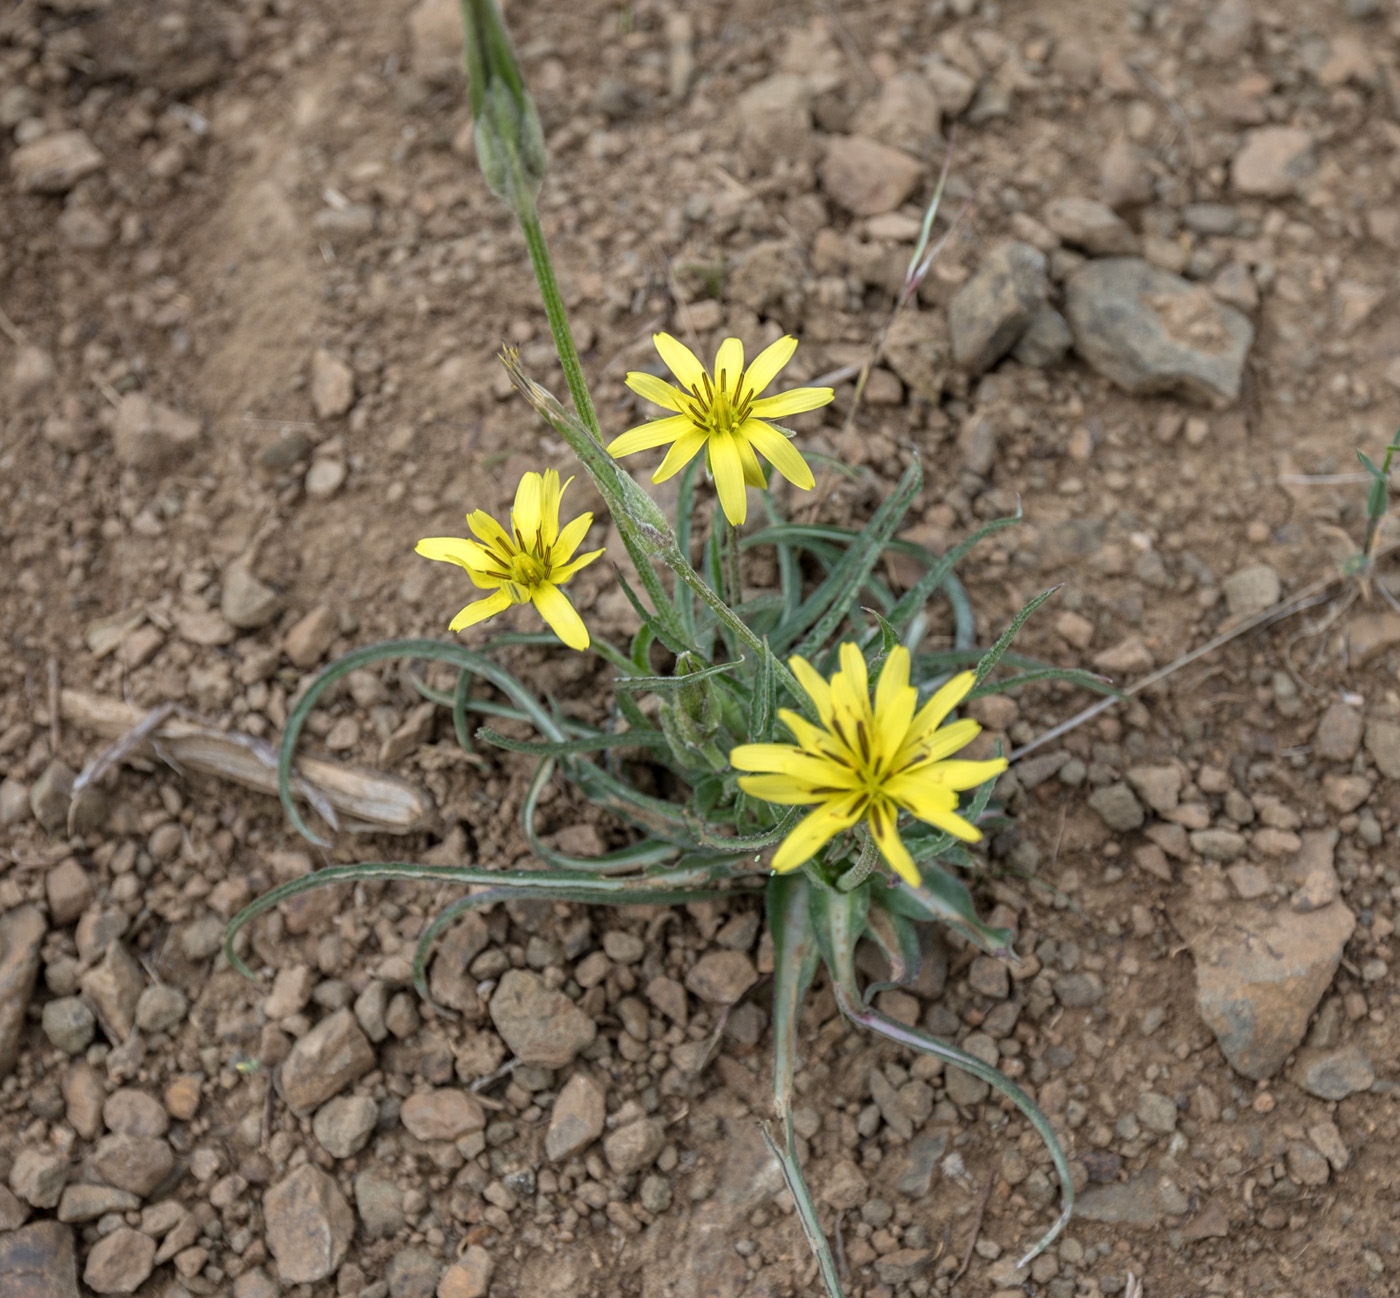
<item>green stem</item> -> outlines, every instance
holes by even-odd
[[[581,420],[599,444],[603,440],[600,426],[585,379],[535,204],[531,202],[516,209],[554,341],[575,406]]]

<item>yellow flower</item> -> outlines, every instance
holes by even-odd
[[[917,713],[917,690],[909,685],[910,656],[904,646],[894,648],[886,659],[871,706],[865,660],[853,643],[840,647],[840,669],[828,684],[805,659],[793,656],[790,667],[816,707],[821,724],[815,725],[787,709],[779,714],[798,744],[746,744],[732,749],[730,763],[740,770],[764,772],[739,778],[740,787],[750,795],[783,805],[821,804],[791,830],[772,860],[773,869],[786,872],[803,864],[831,838],[864,818],[884,859],[902,878],[917,886],[922,880],[896,829],[900,809],[965,841],[979,841],[981,832],[956,812],[959,791],[972,789],[1006,769],[1007,761],[946,760],[979,734],[981,727],[968,718],[940,725],[972,688],[975,674],[966,671],[943,685]]]
[[[559,587],[604,552],[600,549],[575,558],[573,554],[593,521],[590,511],[579,515],[561,529],[558,523],[561,497],[572,477],[561,486],[557,471],[551,469],[542,474],[527,471],[520,480],[512,510],[510,533],[482,509],[468,515],[468,524],[477,540],[447,537],[422,539],[415,548],[418,555],[461,565],[479,589],[494,589],[495,593],[462,609],[449,625],[454,632],[491,617],[513,605],[531,602],[565,645],[581,651],[589,646],[589,635],[579,615]]]
[[[790,360],[798,344],[794,336],[783,337],[762,351],[745,371],[743,343],[728,337],[718,349],[713,380],[696,356],[676,338],[661,332],[652,337],[659,354],[681,383],[684,392],[648,373],[630,372],[625,383],[645,399],[677,413],[626,431],[606,448],[615,458],[668,444],[671,448],[651,479],[661,483],[682,469],[703,446],[723,511],[732,525],[740,526],[747,516],[746,486],[765,487],[766,481],[755,452],[763,454],[786,479],[804,490],[815,485],[811,471],[784,434],[764,421],[815,409],[832,401],[832,388],[799,388],[760,399],[758,395]]]

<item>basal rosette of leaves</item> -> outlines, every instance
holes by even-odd
[[[438,937],[466,911],[520,896],[602,905],[674,904],[762,893],[773,944],[773,1126],[761,1130],[782,1167],[829,1294],[842,1294],[835,1262],[797,1158],[791,1115],[794,1077],[803,1064],[797,1028],[800,1004],[821,965],[844,1015],[872,1032],[978,1075],[1020,1110],[1043,1138],[1062,1185],[1063,1211],[1025,1260],[1047,1247],[1067,1223],[1074,1198],[1067,1162],[1052,1127],[1021,1088],[981,1060],[881,1014],[872,1004],[877,991],[918,977],[920,925],[941,924],[984,952],[1012,961],[1011,934],[981,921],[964,875],[978,870],[968,845],[995,814],[991,787],[1004,761],[964,761],[958,754],[978,728],[955,713],[975,698],[1053,679],[1103,689],[1102,680],[1009,654],[1013,635],[1049,592],[1025,606],[991,648],[975,648],[973,614],[954,567],[975,544],[1017,520],[992,520],[943,556],[896,536],[924,481],[918,457],[861,528],[785,521],[768,491],[756,450],[799,489],[813,485],[798,438],[771,421],[830,399],[814,387],[761,397],[797,344],[784,338],[744,368],[738,340],[724,342],[712,371],[674,339],[660,335],[657,344],[683,391],[648,376],[629,375],[629,386],[671,413],[649,425],[603,434],[584,381],[534,204],[544,173],[533,110],[501,20],[490,0],[464,0],[467,60],[489,182],[517,213],[573,400],[573,412],[524,373],[512,352],[502,358],[519,392],[564,439],[604,499],[641,586],[617,574],[641,626],[627,645],[589,633],[567,597],[568,578],[597,552],[578,553],[589,518],[561,522],[559,473],[526,474],[504,524],[477,509],[468,519],[471,537],[421,540],[419,553],[462,569],[441,568],[444,624],[475,585],[484,594],[455,616],[462,628],[529,602],[552,631],[501,634],[476,651],[453,641],[407,638],[349,652],[314,679],[291,710],[280,748],[280,797],[293,826],[313,843],[325,843],[302,815],[293,758],[307,716],[347,672],[394,658],[442,663],[458,672],[451,694],[417,688],[450,713],[460,747],[475,754],[475,742],[534,756],[536,765],[522,805],[522,831],[541,868],[524,870],[375,861],[326,868],[267,892],[230,923],[225,947],[231,965],[249,975],[237,939],[246,925],[293,894],[346,881],[421,880],[477,890],[443,909],[422,933],[414,958],[414,985],[427,1001],[426,965]],[[598,655],[610,670],[613,699],[606,725],[583,725],[498,662],[497,651],[526,643]],[[632,845],[594,859],[569,856],[545,844],[536,825],[542,790],[558,775],[634,829]],[[671,520],[611,454],[671,446],[658,477],[678,473],[676,514]],[[776,557],[777,587],[747,596],[738,582],[745,555],[758,549]],[[890,967],[889,982],[861,985],[854,954],[861,940],[875,944]],[[920,564],[923,575],[899,594],[879,574],[888,554]],[[670,801],[641,790],[637,777],[662,767],[682,794]],[[951,648],[924,648],[934,617],[951,624]],[[530,726],[537,738],[510,739],[491,725],[500,718]],[[715,478],[716,507],[702,509],[702,472]]]

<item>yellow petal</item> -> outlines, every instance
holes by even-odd
[[[509,558],[517,549],[512,539],[503,526],[489,514],[482,510],[475,510],[467,519],[469,527],[475,536],[505,562],[509,563]]]
[[[731,337],[724,340],[717,352],[714,373],[715,388],[725,390],[732,398],[737,399],[742,380],[744,353],[742,342],[737,338]]]
[[[779,718],[792,733],[800,746],[806,751],[817,755],[834,757],[839,760],[846,760],[847,755],[844,745],[824,728],[814,725],[793,711],[781,708],[778,713]]]
[[[893,764],[895,769],[917,769],[935,763],[939,763],[972,742],[981,731],[981,725],[968,718],[963,718],[928,734],[920,741],[907,736]],[[911,737],[918,720],[917,715],[910,729]]]
[[[587,630],[579,615],[562,591],[555,585],[547,583],[537,588],[532,594],[532,602],[550,627],[568,647],[578,650],[587,649],[590,642]]]
[[[591,526],[593,517],[592,512],[586,512],[574,518],[560,530],[553,544],[551,559],[553,564],[557,566],[567,563]]]
[[[975,683],[975,672],[965,671],[953,677],[941,687],[917,713],[911,723],[908,740],[916,742],[930,735],[968,694]]]
[[[882,787],[884,793],[918,818],[932,823],[934,817],[942,817],[956,810],[958,801],[956,792],[933,779],[929,779],[926,772],[912,772],[893,777],[885,781]]]
[[[816,800],[806,786],[786,775],[778,774],[759,774],[740,777],[738,781],[739,787],[750,796],[781,805],[798,805],[809,804]]]
[[[886,861],[901,877],[914,886],[921,886],[922,880],[911,856],[899,837],[896,826],[897,811],[886,799],[876,798],[871,805],[867,816],[872,836]]]
[[[759,419],[750,418],[741,426],[740,433],[749,443],[769,460],[783,477],[801,489],[810,490],[814,487],[814,478],[808,465],[786,437]]]
[[[982,761],[937,761],[928,772],[944,788],[956,791],[963,791],[976,788],[1004,772],[1008,765],[1005,758]],[[915,768],[917,773],[923,774],[921,768]]]
[[[606,448],[609,454],[616,458],[672,442],[694,428],[693,420],[686,416],[676,415],[652,421],[629,430],[618,436]]]
[[[834,800],[820,807],[798,822],[780,846],[772,861],[774,871],[783,872],[799,867],[836,834],[854,824],[864,796],[857,794]]]
[[[682,409],[683,394],[660,378],[643,372],[630,372],[626,375],[625,384],[634,392],[655,404],[667,409],[678,411]]]
[[[449,630],[456,632],[496,615],[511,606],[512,601],[508,591],[502,589],[484,599],[478,600],[462,609],[450,623]]]
[[[520,479],[511,514],[512,527],[528,546],[541,526],[541,518],[543,487],[541,474],[527,471]]]
[[[797,348],[798,342],[794,336],[789,335],[779,339],[764,349],[754,360],[744,377],[744,389],[755,396],[762,392],[788,363]]]
[[[829,728],[834,714],[830,685],[807,660],[795,655],[789,659],[789,666],[800,685],[812,701],[823,724]]]
[[[575,558],[567,564],[553,566],[551,572],[551,581],[556,585],[562,585],[574,576],[578,571],[592,563],[606,551],[602,548],[586,553]]]
[[[653,335],[653,342],[662,359],[675,375],[683,387],[692,390],[703,387],[704,367],[691,350],[669,334],[659,333]]]
[[[910,663],[908,650],[903,646],[896,646],[886,659],[876,688],[874,707],[874,730],[879,761],[883,762],[882,771],[887,770],[900,751],[917,704],[917,691],[908,684]]]
[[[652,482],[657,483],[665,481],[683,468],[707,442],[707,433],[693,428],[677,438],[660,465],[652,475]]]
[[[710,462],[716,489],[724,514],[732,526],[740,527],[746,519],[747,497],[743,465],[734,436],[730,434],[716,434],[708,440]]]
[[[739,436],[734,439],[742,463],[745,485],[761,489],[766,488],[767,480],[752,447],[746,438]]]
[[[559,532],[559,518],[560,506],[563,493],[573,480],[572,476],[561,485],[557,469],[549,469],[543,474],[540,505],[540,537],[543,547],[552,547],[556,542]]]
[[[794,389],[755,401],[751,408],[751,414],[761,418],[776,418],[817,409],[830,403],[834,395],[833,389],[826,387],[807,387]]]
[[[859,777],[848,767],[824,757],[815,756],[792,746],[772,744],[738,745],[729,756],[734,768],[766,774],[778,774],[805,788],[808,795],[804,801],[819,801],[839,791],[853,791],[858,787]]]
[[[492,562],[488,553],[482,546],[468,539],[445,537],[436,537],[420,540],[415,548],[416,553],[429,559],[455,563],[465,568],[483,568]]]
[[[853,642],[847,641],[841,644],[839,651],[840,670],[832,682],[834,701],[839,708],[843,704],[857,717],[863,719],[870,716],[869,689],[866,661],[858,648]]]

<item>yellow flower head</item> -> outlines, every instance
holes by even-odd
[[[683,391],[648,373],[630,372],[625,383],[643,398],[677,413],[626,431],[606,448],[615,457],[670,444],[670,449],[651,480],[659,483],[677,473],[703,446],[724,514],[735,527],[745,522],[747,505],[746,486],[765,487],[766,481],[755,452],[763,454],[786,479],[804,490],[815,485],[811,471],[784,434],[764,421],[815,409],[832,401],[832,388],[798,388],[762,399],[758,395],[790,360],[798,344],[794,336],[783,337],[762,351],[745,371],[743,344],[736,338],[727,338],[718,349],[713,378],[691,351],[674,337],[661,332],[652,337],[659,354],[681,383]]]
[[[458,613],[449,626],[454,632],[491,617],[513,605],[531,602],[565,645],[581,651],[589,646],[589,635],[579,615],[559,587],[603,553],[601,549],[573,558],[593,519],[588,511],[559,528],[560,500],[572,477],[561,486],[557,471],[551,469],[542,474],[527,471],[520,480],[512,510],[510,533],[482,509],[468,515],[468,525],[477,540],[443,537],[423,539],[415,547],[419,556],[460,564],[478,588],[494,590],[494,594],[470,604]]]
[[[729,757],[734,768],[763,773],[740,777],[740,787],[751,795],[782,805],[820,804],[788,834],[772,861],[773,870],[786,871],[802,865],[833,836],[864,819],[886,862],[904,879],[918,886],[921,877],[895,826],[900,809],[970,843],[981,838],[980,830],[957,814],[958,792],[974,788],[1007,768],[1005,759],[986,761],[946,760],[973,740],[982,727],[968,718],[940,725],[972,688],[975,674],[966,671],[946,683],[917,712],[917,690],[909,684],[910,656],[902,645],[888,653],[871,706],[865,660],[853,643],[840,646],[840,668],[828,684],[805,659],[793,656],[790,667],[816,707],[821,724],[815,725],[787,709],[779,714],[798,744],[746,744],[734,748]]]

